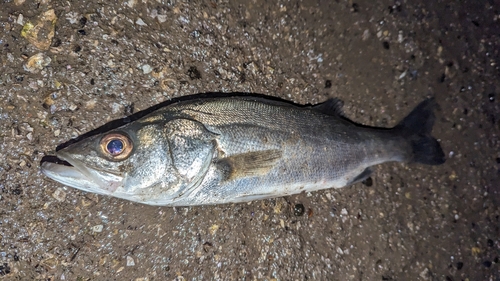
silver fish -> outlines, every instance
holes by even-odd
[[[363,181],[371,175],[371,166],[392,161],[436,165],[444,163],[444,154],[438,141],[430,135],[435,118],[433,112],[436,104],[433,99],[425,100],[394,128],[377,128],[358,125],[343,116],[341,100],[331,99],[316,106],[302,106],[256,97],[217,97],[178,102],[159,109],[135,121],[105,133],[89,137],[56,152],[56,156],[71,165],[65,165],[48,161],[41,163],[41,170],[47,176],[61,183],[81,190],[151,205],[182,206],[244,202],[332,188],[339,188]]]

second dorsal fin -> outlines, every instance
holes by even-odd
[[[322,103],[312,106],[313,109],[324,114],[335,116],[339,116],[344,117],[343,107],[344,103],[343,101],[337,98],[331,98],[326,101]]]

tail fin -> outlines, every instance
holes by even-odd
[[[444,154],[440,144],[431,134],[432,128],[435,120],[435,116],[433,110],[438,106],[433,97],[422,102],[405,118],[394,128],[407,139],[408,139],[412,147],[412,155],[409,161],[430,165],[438,165],[445,162]]]

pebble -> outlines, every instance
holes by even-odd
[[[121,105],[117,103],[113,103],[111,107],[112,108],[112,112],[113,114],[117,114],[119,112],[123,110],[121,110],[122,106]]]
[[[135,23],[138,25],[143,26],[147,26],[147,24],[140,18],[138,18]]]
[[[474,256],[476,256],[482,252],[480,248],[478,247],[472,247],[471,250],[471,254]]]
[[[25,64],[23,66],[25,70],[32,73],[36,73],[38,72],[51,63],[51,58],[46,55],[43,53],[37,53],[29,58]]]
[[[129,266],[135,266],[135,262],[133,258],[131,256],[127,256],[126,261],[126,265]]]
[[[161,23],[165,22],[167,19],[167,15],[157,15],[157,20]]]
[[[18,18],[17,19],[16,23],[20,25],[24,25],[24,21],[23,14],[19,14]]]
[[[152,72],[153,68],[148,64],[146,64],[141,67],[144,74],[148,74]]]
[[[367,29],[363,32],[362,36],[362,40],[365,41],[369,39],[370,35],[370,33],[368,29]]]
[[[21,36],[25,38],[33,45],[37,48],[41,50],[48,50],[52,42],[55,32],[55,26],[57,19],[54,9],[50,9],[39,16],[35,24],[28,22],[24,25],[21,32]]]
[[[102,232],[103,228],[103,225],[96,225],[92,227],[92,231],[96,233],[98,233]]]
[[[216,233],[219,228],[219,225],[213,224],[215,225],[213,225],[209,228],[209,232],[213,235]]]
[[[63,202],[64,201],[66,196],[66,192],[61,188],[57,188],[53,194],[52,193],[52,197],[59,201],[59,202]]]
[[[127,1],[126,5],[131,8],[132,8],[136,5],[137,1],[138,0],[131,0]]]
[[[337,247],[337,253],[343,255],[344,253],[344,251],[339,247]]]
[[[427,280],[429,279],[429,269],[427,268],[425,268],[419,275],[422,279]]]

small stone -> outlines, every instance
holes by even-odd
[[[490,102],[494,102],[495,100],[495,93],[490,93],[489,95],[488,93],[488,98]]]
[[[471,250],[471,252],[473,256],[477,256],[480,252],[481,254],[481,249],[477,247],[472,247]]]
[[[63,202],[64,201],[66,196],[66,192],[61,188],[57,188],[53,194],[52,193],[52,197],[59,201],[59,202]]]
[[[343,253],[344,255],[344,251],[339,247],[337,247],[337,253],[342,255]]]
[[[30,57],[27,61],[23,66],[25,70],[32,73],[36,73],[38,72],[51,63],[51,58],[46,55],[43,53],[39,53]]]
[[[112,112],[113,114],[117,114],[117,113],[122,111],[122,105],[121,105],[117,103],[113,103],[111,107],[112,108]]]
[[[209,228],[209,232],[213,235],[216,233],[219,228],[219,225],[213,224],[215,225],[213,225]]]
[[[135,262],[133,258],[131,256],[127,256],[126,261],[126,265],[129,266],[135,266]]]
[[[147,26],[147,24],[140,18],[138,18],[135,23],[138,25],[143,26]]]
[[[365,41],[369,39],[370,35],[370,33],[368,29],[367,29],[363,32],[362,36],[362,40]]]
[[[89,110],[90,110],[94,108],[97,102],[95,101],[97,100],[90,100],[86,102],[85,103],[85,108]]]
[[[148,64],[146,64],[141,67],[144,74],[148,74],[152,72],[153,68]]]
[[[107,258],[106,256],[102,256],[99,261],[99,265],[102,266],[105,264],[106,264]]]
[[[157,18],[160,23],[162,23],[166,21],[167,19],[167,15],[157,15]]]
[[[48,50],[52,42],[55,32],[55,25],[57,20],[57,16],[55,14],[54,9],[50,9],[40,15],[37,19],[35,24],[28,22],[24,25],[21,31],[21,36],[25,38],[33,45],[37,48],[41,50]]]
[[[398,43],[402,43],[404,40],[403,34],[401,33],[398,34],[398,40],[397,38]]]
[[[92,231],[96,233],[98,233],[102,232],[103,228],[103,225],[96,225],[92,227]]]
[[[61,129],[56,129],[54,132],[54,136],[57,137],[59,136],[61,131],[59,130]]]
[[[425,268],[419,275],[422,279],[427,280],[429,279],[429,269],[427,268]]]
[[[19,14],[18,19],[17,17],[16,23],[20,25],[24,25],[24,21],[23,14]]]
[[[131,0],[127,1],[126,5],[131,8],[132,8],[136,5],[137,1],[138,0]]]

